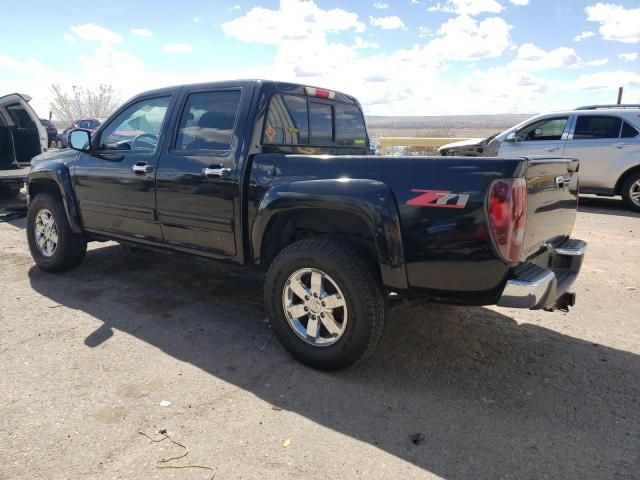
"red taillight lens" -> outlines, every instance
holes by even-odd
[[[521,260],[525,236],[527,204],[527,187],[525,178],[495,180],[490,186],[488,200],[488,207],[489,221],[493,238],[500,255],[508,262],[513,263]]]

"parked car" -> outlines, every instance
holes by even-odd
[[[31,97],[23,94],[14,93],[0,97],[0,189],[4,195],[16,195],[25,183],[29,169],[30,162],[33,157],[47,151],[47,134],[37,115],[29,104]]]
[[[35,159],[28,181],[29,210],[26,228],[30,252],[40,269],[55,272],[69,269],[81,263],[89,241],[111,239],[126,243],[187,253],[267,270],[264,300],[274,333],[291,354],[308,365],[322,369],[341,369],[371,353],[382,335],[389,292],[473,305],[497,304],[517,308],[566,309],[575,302],[569,290],[580,269],[586,243],[569,238],[577,211],[578,160],[554,157],[532,160],[521,158],[454,159],[444,163],[440,157],[372,157],[361,105],[352,96],[319,88],[269,81],[236,81],[172,87],[144,93],[127,102],[94,133],[74,129],[69,137],[73,150],[50,152]]]
[[[484,156],[500,156],[563,155],[580,159],[580,192],[605,196],[621,195],[630,209],[640,212],[640,105],[592,105],[569,111],[557,112],[536,116],[494,137],[458,142],[442,146],[438,152],[443,155]]]
[[[58,131],[54,124],[50,120],[44,119],[40,119],[41,124],[44,126],[47,134],[48,146],[54,145],[57,140]]]
[[[70,132],[75,129],[82,129],[86,130],[90,132],[94,132],[101,124],[101,120],[93,118],[83,119],[75,120],[66,128],[62,132],[57,135],[57,148],[68,148],[69,146],[68,137]]]

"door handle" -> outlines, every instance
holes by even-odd
[[[153,167],[145,162],[139,162],[134,165],[131,168],[132,171],[137,174],[142,174],[149,173],[153,171]]]
[[[220,178],[229,174],[231,170],[230,168],[226,168],[221,165],[212,165],[203,169],[203,173],[206,177],[211,178]]]
[[[558,147],[547,147],[546,146],[545,151],[549,152],[553,152],[558,150],[560,148]]]
[[[622,142],[618,142],[618,143],[613,144],[614,147],[618,149],[622,149],[625,145],[626,144]]]

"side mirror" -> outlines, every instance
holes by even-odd
[[[506,137],[506,141],[509,142],[515,142],[517,141],[516,132],[512,132]]]
[[[72,149],[84,152],[89,152],[91,149],[91,136],[89,132],[85,130],[79,129],[74,129],[69,134],[69,142],[68,142]]]

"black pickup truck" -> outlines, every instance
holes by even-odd
[[[567,292],[580,270],[586,244],[570,237],[577,209],[578,161],[566,158],[385,157],[372,155],[360,105],[354,97],[333,91],[287,83],[254,80],[181,86],[146,92],[128,101],[93,134],[79,129],[70,134],[72,149],[36,156],[28,179],[29,209],[27,231],[30,250],[39,268],[58,273],[82,262],[88,241],[111,240],[177,251],[266,269],[265,303],[274,331],[285,347],[300,361],[319,369],[341,369],[371,353],[382,335],[386,308],[390,298],[424,296],[440,301],[549,310],[573,306],[574,294]]]

